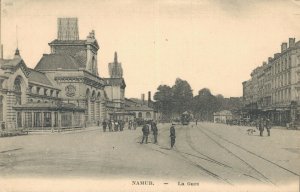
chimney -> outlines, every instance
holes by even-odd
[[[295,45],[295,38],[289,38],[289,47],[294,47]]]
[[[151,91],[148,91],[148,107],[150,107],[151,101]]]
[[[141,94],[142,105],[144,105],[145,99],[145,94]]]
[[[281,52],[285,51],[287,48],[287,43],[285,42],[281,44]]]
[[[58,26],[57,39],[60,40],[77,40],[79,39],[78,26],[78,19],[76,18],[58,18],[57,21]]]

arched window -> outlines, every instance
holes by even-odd
[[[142,118],[142,112],[139,112],[138,115],[139,118]]]
[[[146,118],[151,118],[151,113],[150,112],[146,112]]]
[[[86,96],[85,94],[86,99],[85,108],[85,116],[86,122],[88,120],[89,108],[90,108],[89,103],[90,95],[90,91],[88,88],[86,91]]]
[[[101,97],[101,95],[99,91],[97,95],[97,100],[99,101]]]
[[[21,105],[21,92],[22,94],[21,85],[21,77],[17,77],[14,82],[15,99],[15,104]]]
[[[91,70],[93,74],[96,74],[96,60],[94,56],[92,58],[92,63],[91,68],[92,66]]]

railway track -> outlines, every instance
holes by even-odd
[[[201,164],[194,161],[189,158],[188,157],[188,156],[192,157],[191,156],[197,159],[200,159],[208,161],[208,162],[224,166],[228,166],[215,160],[201,157],[199,156],[184,152],[180,151],[175,148],[175,149],[171,150],[173,151],[183,159],[184,161],[200,170],[206,174],[224,183],[231,185],[233,185],[228,179],[224,178],[217,174],[213,172],[201,165]],[[165,155],[170,155],[164,152],[166,149],[169,150],[169,149],[164,146],[163,146],[159,144],[156,145],[160,147],[160,149],[162,149],[164,150],[162,151],[158,149],[155,149],[151,147],[146,145],[147,148],[154,151],[158,152]],[[160,131],[160,135],[170,130],[166,129],[163,129],[165,130]],[[182,132],[182,127],[179,129],[177,129],[177,135],[181,130]],[[140,136],[136,138],[137,144],[140,139],[141,138]]]
[[[216,160],[215,159],[208,156],[202,153],[193,146],[194,145],[191,138],[190,133],[190,127],[188,127],[186,133],[187,142],[192,149],[196,152],[206,156],[213,161],[220,162]],[[249,173],[244,173],[244,171],[238,170],[231,166],[227,165],[223,163],[220,164],[226,165],[225,167],[229,168],[234,172],[238,172],[243,175],[247,177],[249,177],[257,181],[264,183],[261,179],[256,177],[257,176],[254,176]],[[235,154],[234,157],[236,158]],[[248,163],[247,166],[249,166]],[[252,166],[251,169],[253,169]]]
[[[237,158],[247,166],[257,173],[264,181],[273,185],[276,186],[276,184],[275,183],[271,181],[271,179],[266,176],[260,171],[258,170],[248,162],[240,157],[227,147],[220,142],[213,138],[212,135],[213,135],[218,138],[226,142],[231,144],[240,149],[249,153],[249,152],[247,149],[243,148],[240,146],[226,139],[221,136],[216,134],[210,130],[205,129],[207,131],[204,131],[204,128],[202,126],[198,126],[202,128],[198,129],[196,130],[198,130],[205,135],[219,146],[228,152],[228,153]],[[252,152],[249,154],[255,155],[257,158],[258,156],[258,155]],[[209,133],[211,134],[208,134]]]
[[[206,130],[208,131],[212,134],[221,139],[241,149],[246,152],[255,156],[267,162],[276,166],[281,169],[286,171],[296,176],[300,177],[300,176],[297,172],[296,174],[295,172],[288,169],[276,163],[269,160],[264,157],[263,158],[260,154],[259,156],[258,154],[248,150],[248,149],[245,148],[237,144],[232,142],[217,134],[210,130]]]

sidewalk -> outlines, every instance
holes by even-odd
[[[56,134],[67,134],[78,133],[82,132],[93,131],[97,130],[104,131],[100,128],[102,127],[93,126],[91,127],[81,128],[77,128],[71,129],[73,128],[68,129],[58,132],[58,130],[54,130],[54,132],[52,132],[51,130],[47,130],[41,131],[43,130],[32,131],[27,134],[32,135],[39,135]]]

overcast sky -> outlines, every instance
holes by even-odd
[[[276,52],[280,52],[280,45],[290,37],[300,40],[300,0],[197,0],[160,0],[74,0],[2,0],[2,35],[5,58],[11,58],[17,45],[16,40],[18,35],[18,45],[23,59],[28,66],[34,68],[43,53],[50,53],[48,43],[55,39],[57,34],[57,17],[78,17],[80,38],[84,39],[93,28],[100,46],[98,57],[99,72],[101,77],[108,77],[108,63],[113,61],[114,51],[117,51],[122,64],[126,83],[126,97],[140,97],[141,93],[155,92],[159,84],[173,85],[177,77],[187,80],[191,85],[195,95],[201,89],[205,87],[210,88],[213,94],[222,94],[227,97],[242,95],[242,82],[249,79],[251,71]]]

